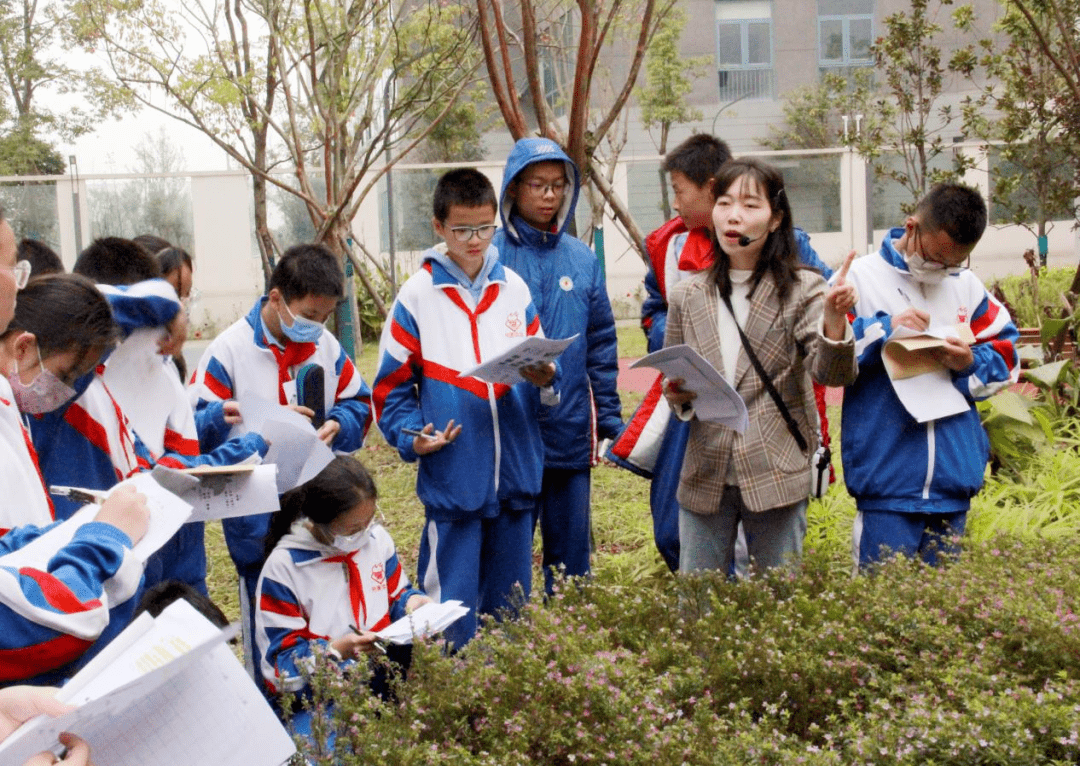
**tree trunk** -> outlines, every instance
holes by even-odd
[[[645,245],[645,236],[636,223],[623,202],[616,194],[601,172],[593,168],[590,177],[592,182],[611,208],[614,217],[623,227],[646,266],[650,263]]]

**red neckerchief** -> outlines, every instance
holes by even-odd
[[[348,553],[327,557],[323,560],[330,563],[342,563],[346,566],[350,595],[350,602],[355,621],[355,627],[361,630],[366,623],[366,604],[364,599],[361,576],[354,559],[358,551],[353,551]]]
[[[715,259],[712,241],[708,228],[700,227],[688,232],[687,238],[680,253],[678,268],[682,271],[697,272],[710,267]]]
[[[278,367],[279,391],[279,403],[286,406],[288,402],[283,387],[285,383],[291,379],[289,372],[290,367],[300,364],[315,353],[316,343],[297,343],[287,340],[283,351],[275,343],[269,342],[267,344],[276,359]]]

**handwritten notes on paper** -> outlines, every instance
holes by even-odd
[[[410,614],[394,622],[375,634],[380,638],[398,645],[411,644],[415,638],[424,638],[440,633],[471,610],[458,600],[449,600],[441,603],[430,602],[419,607]]]
[[[473,368],[460,373],[461,377],[475,377],[488,382],[513,385],[523,380],[519,370],[523,367],[551,363],[579,337],[575,335],[565,339],[549,339],[533,336],[528,337],[507,351]]]
[[[695,350],[687,345],[681,344],[664,348],[652,353],[632,364],[631,368],[648,367],[660,370],[667,379],[683,379],[683,389],[698,394],[692,402],[697,419],[706,422],[714,422],[729,426],[741,434],[748,427],[748,413],[743,399],[719,372]]]

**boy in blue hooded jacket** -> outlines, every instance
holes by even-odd
[[[569,576],[587,575],[590,569],[590,471],[597,461],[599,442],[616,437],[622,428],[620,400],[616,389],[618,369],[615,325],[601,266],[591,249],[566,231],[574,215],[580,184],[578,169],[557,143],[545,138],[519,139],[508,156],[500,198],[501,227],[493,239],[500,261],[522,276],[529,287],[546,335],[552,338],[580,337],[560,356],[560,404],[541,415],[541,432],[545,449],[542,489],[537,511],[541,531],[546,591],[551,592],[554,569],[561,569]]]

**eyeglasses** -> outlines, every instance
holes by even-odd
[[[491,240],[498,226],[493,224],[489,224],[476,227],[464,226],[451,227],[450,231],[452,232],[456,241],[463,243],[470,241],[474,235],[482,241]]]
[[[916,225],[915,234],[915,245],[917,253],[922,257],[929,267],[935,270],[948,271],[952,274],[956,274],[960,272],[968,269],[970,261],[970,251],[961,263],[950,263],[940,258],[939,256],[928,253],[923,246],[921,234],[921,226]]]
[[[11,271],[18,290],[24,289],[31,275],[32,265],[28,260],[20,260],[12,267],[0,267],[7,271]]]
[[[562,196],[565,192],[568,185],[566,181],[559,181],[548,183],[534,180],[522,183],[529,189],[531,193],[537,196],[545,196],[549,191],[554,193],[557,196]]]

